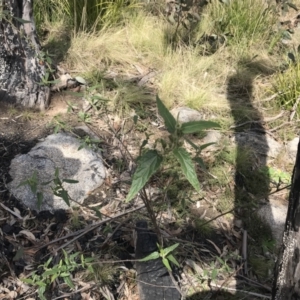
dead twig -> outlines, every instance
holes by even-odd
[[[58,251],[62,249],[82,236],[102,225],[104,223],[111,221],[128,214],[138,210],[145,207],[143,206],[145,205],[141,205],[136,208],[117,214],[116,215],[112,217],[108,217],[103,220],[100,221],[86,227],[85,229],[79,230],[66,236],[61,237],[44,244],[37,249],[40,250],[46,247],[59,241],[75,236],[73,239],[67,242],[55,250]],[[49,252],[46,256],[50,254]]]
[[[251,292],[246,291],[234,288],[224,287],[223,286],[212,283],[211,282],[211,287],[225,290],[236,292],[242,293],[257,297],[267,299],[271,299],[271,296],[269,296],[257,293]]]
[[[251,283],[256,286],[264,289],[268,291],[269,292],[273,291],[271,290],[273,289],[269,287],[262,284],[247,277],[242,275],[237,274],[237,277],[239,277]]]
[[[215,220],[225,215],[234,211],[236,209],[234,208],[221,214],[211,219],[206,222],[202,223],[201,226],[198,227],[202,227]]]
[[[23,220],[23,218],[17,213],[13,211],[9,208],[3,204],[1,203],[0,202],[0,206],[10,213],[16,217],[21,220]]]
[[[300,99],[300,97],[298,97],[295,102],[292,108],[291,113],[289,119],[290,123],[292,121],[296,113],[297,109]]]
[[[177,281],[175,279],[172,273],[172,271],[168,270],[169,274],[170,277],[175,287],[182,297],[184,297],[184,296],[179,286]],[[171,285],[170,288],[172,288]]]
[[[292,122],[289,121],[285,122],[276,127],[273,128],[268,131],[273,132],[285,126],[286,125],[290,125],[291,123]],[[298,121],[294,121],[293,123],[297,123],[300,122],[300,120],[296,120]]]
[[[276,93],[271,96],[261,100],[254,101],[254,103],[257,102],[266,102],[272,100],[278,96],[278,93]]]
[[[268,117],[261,120],[255,121],[247,121],[243,123],[235,125],[230,126],[230,130],[231,129],[237,128],[248,124],[262,124],[274,121],[278,119],[284,115],[285,113],[286,112],[282,111],[277,115],[272,117]]]
[[[279,188],[272,192],[267,195],[269,196],[276,193],[285,189],[287,189],[291,187],[291,184],[288,185],[283,187],[284,188]]]
[[[70,293],[66,293],[60,296],[53,298],[52,299],[52,300],[56,300],[64,298],[64,299],[69,298],[70,300],[71,296],[72,296],[76,294],[76,293],[83,292],[89,289],[91,289],[91,287],[89,286],[85,286],[79,289],[74,290],[76,291]]]
[[[130,218],[127,218],[127,219],[119,224],[118,225],[114,230],[105,240],[101,245],[101,248],[103,248],[109,241],[120,227],[126,223]]]
[[[247,230],[243,230],[243,235],[242,252],[242,257],[244,265],[244,274],[246,275],[248,274],[247,263]]]

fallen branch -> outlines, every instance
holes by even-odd
[[[211,287],[225,290],[230,291],[242,293],[257,297],[267,299],[271,299],[271,296],[269,296],[257,293],[251,292],[246,291],[238,289],[227,287],[223,287],[223,286],[212,283],[210,285]]]
[[[262,124],[274,121],[278,119],[284,115],[286,113],[283,111],[282,110],[279,114],[273,117],[268,117],[261,120],[255,121],[247,121],[243,123],[235,125],[230,126],[230,130],[231,129],[237,128],[248,124]]]
[[[62,237],[58,238],[40,246],[38,249],[39,250],[57,242],[71,237],[75,236],[73,239],[67,242],[55,250],[58,251],[62,249],[82,236],[102,225],[104,223],[111,221],[128,214],[143,208],[146,206],[142,205],[141,205],[133,209],[117,214],[114,216],[105,218],[105,219],[90,225],[85,228],[72,233]],[[49,252],[46,256],[50,254]]]

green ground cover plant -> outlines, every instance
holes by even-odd
[[[93,258],[86,258],[78,253],[69,254],[63,250],[64,258],[59,261],[59,263],[52,266],[52,256],[43,264],[38,267],[43,270],[39,274],[35,271],[32,272],[28,278],[23,279],[24,282],[37,287],[39,298],[42,300],[46,300],[45,294],[46,290],[50,288],[51,284],[52,284],[58,279],[63,279],[66,284],[72,289],[75,287],[72,281],[72,274],[76,269],[83,268],[87,270],[91,273],[93,273],[93,269],[91,264],[90,264],[93,260]]]

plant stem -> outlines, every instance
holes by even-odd
[[[148,198],[145,187],[144,187],[141,192],[141,197],[144,203],[148,213],[151,221],[154,227],[154,230],[157,235],[159,244],[162,246],[163,246],[163,242],[159,227],[157,223],[156,217],[152,207],[151,200]]]

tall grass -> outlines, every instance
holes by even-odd
[[[285,72],[276,74],[274,78],[274,82],[273,86],[276,93],[278,94],[276,98],[276,102],[278,106],[286,109],[290,109],[297,103],[297,107],[296,109],[299,115],[300,113],[300,104],[298,104],[300,95],[300,66],[299,61],[295,64],[291,64],[289,68]]]
[[[129,0],[40,0],[34,2],[34,16],[38,29],[46,21],[54,22],[63,18],[74,30],[76,32],[80,30],[83,31],[91,31],[98,30],[104,26],[110,26],[119,22],[124,14],[133,9],[140,6],[136,0],[127,1]]]
[[[252,44],[259,41],[262,42],[269,38],[273,28],[277,21],[277,17],[274,5],[269,4],[266,0],[249,0],[245,1],[237,0],[231,0],[224,3],[218,0],[212,0],[210,4],[207,7],[207,13],[210,21],[206,28],[218,35],[224,35],[228,37],[228,41],[234,44],[239,44],[244,41],[247,44]]]
[[[217,53],[213,56],[200,56],[198,50],[192,46],[184,46],[180,47],[175,50],[166,42],[165,33],[170,25],[162,19],[146,14],[142,10],[137,14],[128,20],[125,26],[103,29],[99,32],[89,35],[82,33],[73,38],[68,54],[68,61],[69,69],[75,69],[86,76],[89,72],[95,72],[112,68],[115,73],[118,69],[120,74],[130,74],[136,72],[135,66],[140,66],[146,70],[149,68],[158,71],[155,80],[155,89],[161,96],[166,104],[171,108],[174,104],[189,105],[195,108],[199,108],[205,105],[220,107],[220,103],[214,95],[220,91],[218,82],[226,82],[226,73],[227,67],[222,59],[223,53]],[[217,59],[219,64],[214,64]],[[222,98],[222,103],[225,103]]]
[[[242,56],[254,57],[258,55],[262,60],[262,55],[267,52],[268,47],[265,42],[271,34],[276,15],[272,7],[267,5],[267,0],[250,0],[246,1],[232,0],[225,4],[217,0],[212,0],[204,9],[199,26],[195,28],[195,33],[191,34],[189,30],[182,30],[181,34],[190,34],[192,39],[198,36],[215,34],[226,36],[229,41],[210,55],[201,55],[201,45],[192,40],[188,43],[178,43],[177,47],[172,47],[170,40],[176,30],[176,26],[171,25],[160,14],[156,15],[144,9],[132,10],[139,5],[135,1],[115,0],[43,0],[35,3],[41,10],[36,9],[36,13],[40,13],[39,18],[50,18],[55,10],[66,19],[76,32],[71,39],[65,62],[69,70],[74,70],[94,82],[101,79],[105,71],[113,68],[113,73],[135,75],[137,65],[144,69],[158,71],[152,87],[154,91],[159,93],[169,107],[176,105],[187,105],[197,109],[204,107],[219,110],[229,109],[226,99],[226,80],[229,73],[234,72],[238,62]],[[134,12],[125,18],[121,17],[129,11]],[[40,14],[44,8],[46,14]]]

